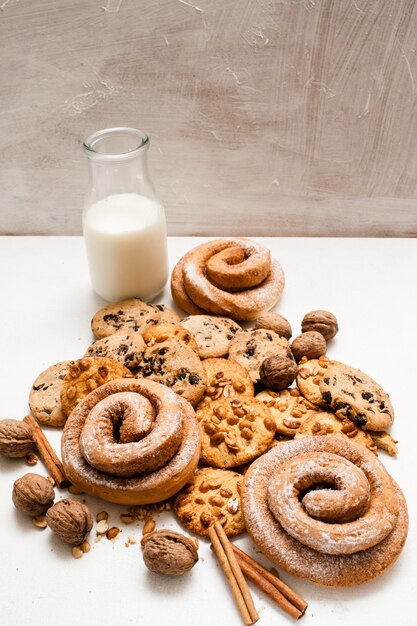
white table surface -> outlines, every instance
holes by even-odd
[[[380,458],[403,489],[409,505],[410,531],[405,548],[396,564],[381,578],[356,588],[338,589],[318,587],[285,574],[281,576],[310,602],[302,623],[324,626],[339,624],[375,626],[382,624],[417,623],[417,578],[415,574],[416,535],[415,528],[416,505],[417,433],[416,405],[417,369],[417,241],[409,239],[257,239],[268,245],[286,272],[286,289],[276,309],[290,320],[295,335],[299,333],[302,316],[312,309],[330,309],[338,318],[340,331],[327,350],[330,356],[366,371],[389,392],[397,416],[391,432],[399,441],[399,458],[392,458],[381,451]],[[46,475],[42,461],[30,469],[23,460],[12,460],[0,457],[0,622],[6,626],[53,626],[134,624],[140,626],[179,623],[183,626],[241,625],[241,620],[207,541],[200,541],[200,562],[184,577],[171,579],[149,573],[142,562],[140,543],[142,522],[130,527],[120,523],[119,514],[127,509],[85,496],[94,515],[102,509],[109,511],[111,524],[124,529],[115,541],[94,542],[95,532],[90,535],[92,550],[77,561],[71,556],[71,549],[49,531],[34,528],[30,519],[18,513],[11,502],[13,481],[30,470]],[[0,367],[0,418],[22,418],[28,411],[28,394],[34,379],[43,369],[58,361],[81,357],[92,339],[89,319],[105,303],[91,291],[82,239],[63,237],[0,237],[1,350]],[[291,619],[251,585],[262,626],[291,623]],[[170,265],[203,238],[171,238],[170,243]],[[157,527],[181,530],[172,513],[166,512],[157,517]],[[61,431],[48,428],[47,435],[58,451]],[[261,560],[247,536],[236,542]],[[125,547],[127,536],[133,534],[139,539],[136,545]],[[158,301],[173,305],[168,288]],[[65,490],[57,490],[57,499],[68,495]]]

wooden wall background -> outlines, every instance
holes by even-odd
[[[87,178],[87,164],[80,147],[84,136],[107,126],[129,125],[144,129],[151,137],[150,161],[155,184],[167,211],[170,234],[400,236],[417,236],[417,1],[405,0],[0,0],[0,144],[1,234],[80,234],[81,209]]]

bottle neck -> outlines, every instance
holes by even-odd
[[[123,193],[134,193],[146,196],[155,199],[155,192],[149,174],[147,158],[146,152],[142,152],[122,161],[110,161],[97,157],[89,158],[90,174],[90,191],[93,201],[99,200],[111,195]]]
[[[155,200],[155,192],[149,175],[147,157],[147,152],[149,145],[149,139],[145,133],[133,128],[120,127],[101,130],[88,137],[84,142],[83,147],[89,161],[90,179],[90,188],[86,200],[86,204],[91,204],[111,195],[131,193],[143,195]]]

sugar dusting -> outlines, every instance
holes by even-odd
[[[199,428],[191,405],[169,389],[156,382],[131,379],[113,381],[104,385],[93,392],[77,406],[70,416],[65,426],[62,441],[62,457],[66,473],[70,481],[81,487],[87,492],[113,502],[122,502],[126,504],[134,504],[159,501],[178,491],[192,474],[196,466],[200,447],[200,437]],[[80,445],[80,436],[89,412],[101,400],[115,392],[135,391],[148,397],[152,395],[159,398],[159,410],[169,403],[171,415],[180,416],[182,436],[178,449],[174,450],[170,459],[162,468],[130,478],[125,478],[109,475],[91,466],[83,456]]]
[[[280,567],[294,575],[308,579],[314,583],[333,586],[351,586],[365,582],[384,572],[397,558],[404,544],[408,528],[408,519],[406,503],[402,492],[386,471],[382,464],[367,449],[336,436],[319,436],[305,438],[281,444],[253,463],[245,476],[242,503],[247,529],[254,541],[264,554]],[[282,464],[298,455],[321,451],[335,453],[360,467],[370,483],[371,493],[387,487],[393,494],[394,507],[397,512],[396,522],[392,531],[378,544],[368,549],[346,555],[336,555],[324,554],[301,543],[289,535],[275,518],[268,505],[268,487]]]
[[[269,275],[257,286],[239,291],[228,292],[218,288],[207,279],[205,269],[208,260],[228,247],[239,246],[245,249],[254,251],[242,265],[247,265],[247,272],[257,271],[257,254],[263,255],[265,248],[255,242],[236,239],[234,240],[217,240],[198,246],[188,255],[183,267],[183,275],[184,287],[188,297],[200,307],[213,313],[226,314],[233,318],[240,319],[253,319],[262,310],[271,308],[276,302],[280,296],[284,287],[284,275],[281,267],[277,261],[272,261]]]

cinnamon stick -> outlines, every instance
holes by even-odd
[[[32,436],[38,451],[47,469],[57,485],[61,488],[65,487],[69,484],[64,472],[64,469],[62,463],[51,446],[44,433],[41,428],[32,415],[26,415],[23,419],[30,427],[32,431]]]
[[[297,619],[305,613],[308,603],[298,594],[247,554],[236,546],[232,544],[235,553],[241,568],[245,575],[268,595],[288,613]]]
[[[208,530],[209,537],[211,541],[214,551],[222,568],[225,575],[231,591],[241,615],[244,626],[252,626],[253,622],[237,582],[233,574],[231,567],[224,551],[221,543],[213,526],[211,526]]]
[[[253,623],[259,620],[259,616],[256,610],[247,584],[234,552],[233,547],[220,523],[216,521],[214,528],[221,543],[234,576],[239,587],[244,600]]]

